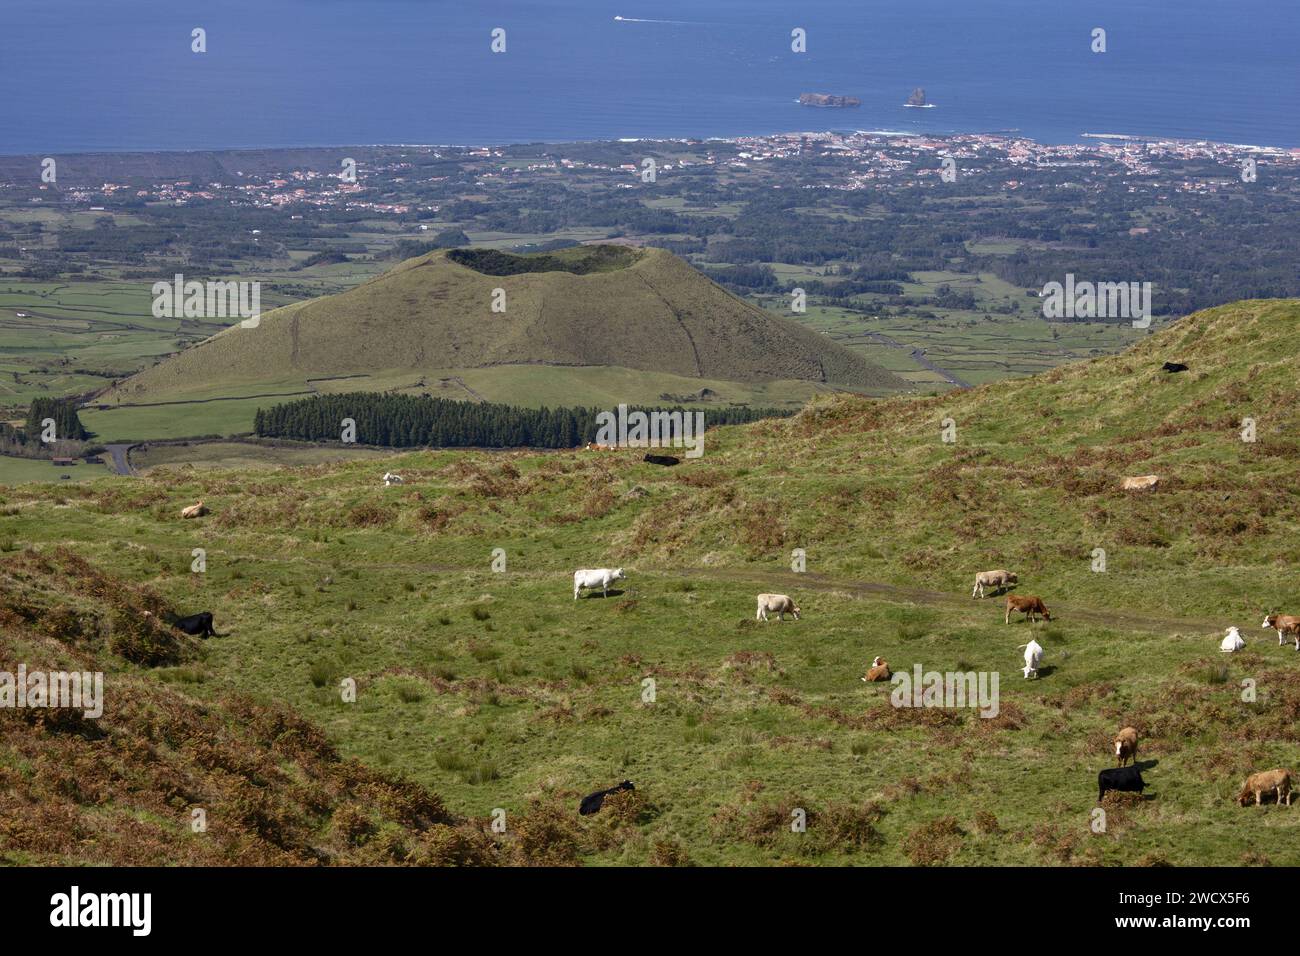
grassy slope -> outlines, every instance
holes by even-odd
[[[606,863],[660,861],[674,845],[698,862],[1029,863],[1300,863],[1299,818],[1290,810],[1240,810],[1228,800],[1248,771],[1297,763],[1300,657],[1257,627],[1264,605],[1296,610],[1291,562],[1300,518],[1294,333],[1300,302],[1243,302],[1188,318],[1121,355],[930,400],[824,400],[796,418],[713,432],[704,459],[667,470],[641,464],[635,455],[414,453],[390,460],[214,477],[160,468],[144,479],[8,491],[0,532],[5,546],[64,544],[152,585],[185,609],[212,608],[227,636],[209,643],[195,694],[216,695],[238,688],[287,703],[324,727],[345,755],[406,772],[440,792],[452,812],[483,818],[496,806],[518,815],[537,797],[566,801],[630,776],[647,801],[634,832],[615,842],[582,836],[585,859]],[[857,681],[873,654],[903,668],[999,670],[1001,716],[890,708],[886,689]],[[1015,668],[1030,625],[1005,626],[995,602],[969,599],[972,572],[1002,565],[1021,572],[1021,593],[1042,594],[1057,620],[1031,629],[1048,651],[1042,680],[1026,683]],[[1153,800],[1111,804],[1109,833],[1090,832],[1096,770],[1109,765],[1109,737],[1129,722],[1141,730]],[[573,567],[627,566],[623,593],[573,603],[568,586]],[[790,591],[805,609],[802,622],[761,626],[749,622],[758,590]],[[1154,495],[1119,494],[1118,477],[1154,471],[1168,480]],[[1242,626],[1249,648],[1228,659],[1215,648],[1226,624]],[[180,524],[175,511],[200,496],[215,512],[201,522]],[[359,703],[341,704],[332,685],[343,674],[360,681]],[[814,811],[808,834],[787,833],[790,806]],[[1245,445],[1235,430],[1243,415],[1258,419],[1258,442]],[[792,547],[808,549],[809,574],[787,571]],[[189,573],[191,547],[208,548],[208,573]],[[1190,363],[1192,371],[1170,378],[1157,370],[1165,358]],[[1094,547],[1107,548],[1108,572],[1088,570]],[[405,487],[379,487],[386,466],[406,476]],[[955,445],[938,440],[943,417],[957,421]],[[647,675],[659,682],[653,706],[639,699]],[[509,555],[504,575],[488,570],[496,547]],[[1255,680],[1259,701],[1242,703],[1239,682]]]
[[[267,313],[256,330],[234,327],[125,382],[110,393],[109,401],[156,401],[221,384],[223,388],[265,392],[258,383],[283,380],[288,373],[306,378],[345,374],[529,364],[626,367],[681,376],[742,382],[801,379],[871,390],[902,388],[904,383],[855,354],[788,320],[777,318],[729,294],[668,252],[646,249],[630,267],[580,276],[561,271],[491,277],[450,261],[441,251],[406,261],[388,273],[348,291]],[[496,287],[506,290],[506,313],[490,312]]]

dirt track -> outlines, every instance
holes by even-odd
[[[810,572],[769,572],[753,569],[697,569],[663,573],[675,577],[700,579],[709,577],[737,581],[753,581],[762,588],[780,587],[789,590],[841,591],[859,597],[871,596],[923,605],[971,608],[982,604],[998,614],[1003,612],[1000,598],[972,599],[968,593],[954,593],[843,578]],[[1222,622],[1202,619],[1168,618],[1121,611],[1089,609],[1053,601],[1051,606],[1062,621],[1080,621],[1110,627],[1152,632],[1175,631],[1200,635],[1221,635],[1224,628]]]

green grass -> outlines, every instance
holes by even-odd
[[[102,477],[107,473],[104,465],[87,465],[79,460],[76,465],[69,467],[56,467],[48,460],[27,459],[8,456],[0,456],[0,485],[17,484],[34,481],[52,481],[66,483],[62,481],[62,475],[68,475],[71,481],[80,481],[95,477]]]
[[[29,485],[0,492],[0,531],[15,547],[64,545],[189,609],[214,608],[220,633],[180,686],[200,700],[234,691],[287,703],[323,728],[346,756],[405,773],[440,793],[454,812],[483,819],[499,806],[513,819],[540,795],[574,808],[583,793],[632,778],[650,807],[631,838],[588,851],[590,864],[645,864],[668,841],[699,863],[1197,864],[1300,863],[1300,817],[1288,808],[1242,809],[1230,801],[1247,772],[1293,763],[1300,692],[1296,655],[1257,628],[1260,608],[1294,609],[1293,554],[1300,519],[1295,328],[1300,302],[1227,306],[1179,323],[1121,355],[933,399],[822,399],[796,418],[710,432],[702,460],[659,470],[629,454],[416,452],[388,460],[210,475],[166,465],[135,481],[104,480],[66,490]],[[899,670],[999,672],[1000,715],[891,708],[888,687],[858,680],[875,654]],[[1132,805],[1109,801],[1107,833],[1091,832],[1097,770],[1111,765],[1110,737],[1126,723],[1139,727],[1149,798]],[[1020,572],[1019,594],[1040,594],[1054,613],[1050,624],[1004,623],[999,601],[969,598],[973,571],[1001,565]],[[629,577],[608,597],[571,598],[574,567],[625,566]],[[754,594],[786,591],[802,605],[802,621],[754,623]],[[1034,635],[1047,650],[1041,678],[1023,680],[1018,646]],[[1121,494],[1119,476],[1153,472],[1167,477],[1156,494]],[[1222,656],[1216,645],[1227,624],[1242,626],[1248,649]],[[213,514],[182,524],[175,511],[201,497]],[[1257,417],[1259,442],[1242,444],[1232,422]],[[788,833],[790,807],[811,811],[808,834]],[[1193,370],[1170,378],[1158,365],[1175,354]],[[192,548],[208,550],[208,573],[190,573]],[[807,573],[789,571],[792,548],[807,549]],[[956,444],[939,441],[943,417],[958,422]],[[344,704],[336,683],[355,679],[358,701]],[[402,473],[406,486],[379,487],[383,468]],[[1089,570],[1094,547],[1108,550],[1107,572]],[[491,571],[493,548],[506,550],[507,572]],[[1242,701],[1242,680],[1254,680],[1259,700]]]

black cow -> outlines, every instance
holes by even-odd
[[[631,781],[625,780],[616,786],[609,789],[590,794],[581,801],[579,812],[582,815],[589,815],[597,813],[601,809],[605,797],[617,792],[636,789]]]
[[[1162,367],[1162,370],[1169,373],[1176,373],[1188,370],[1188,366],[1186,364],[1170,362],[1165,362]]]
[[[213,626],[213,616],[211,612],[202,612],[197,614],[179,618],[171,622],[172,626],[189,635],[205,638],[216,636]]]
[[[674,466],[680,464],[681,459],[677,457],[660,455],[646,454],[643,459],[645,462],[665,466]]]
[[[1111,790],[1123,792],[1142,792],[1146,786],[1136,765],[1119,768],[1113,768],[1102,770],[1098,776],[1098,784],[1099,790],[1098,803],[1102,800],[1106,792]]]

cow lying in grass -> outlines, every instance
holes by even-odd
[[[608,597],[609,585],[626,577],[622,568],[617,569],[580,569],[574,573],[574,600],[577,600],[582,589],[601,589],[604,597]]]
[[[400,485],[404,484],[404,480],[401,476],[394,473],[386,472],[383,476],[383,481],[385,486]]]
[[[1220,647],[1220,651],[1230,653],[1238,651],[1245,647],[1245,643],[1239,633],[1237,628],[1234,626],[1228,628],[1226,636],[1221,640]]]
[[[636,790],[631,780],[625,780],[616,786],[605,790],[595,792],[584,797],[581,802],[579,811],[580,815],[591,815],[596,813],[602,808],[605,797],[619,792]]]
[[[1007,586],[1018,583],[1018,576],[1014,573],[1001,568],[996,570],[979,572],[976,574],[974,587],[972,591],[972,597],[984,598],[986,588],[999,592],[1007,590]]]
[[[1269,614],[1264,620],[1262,627],[1266,629],[1273,629],[1277,631],[1280,647],[1284,642],[1284,635],[1292,635],[1295,639],[1295,649],[1300,652],[1300,617],[1287,615]]]
[[[1027,616],[1030,622],[1034,622],[1037,615],[1041,615],[1043,620],[1050,621],[1052,617],[1040,597],[1031,595],[1022,597],[1014,595],[1006,595],[1004,623],[1009,624],[1011,611],[1015,610]]]
[[[1256,806],[1262,805],[1263,794],[1276,793],[1278,805],[1289,805],[1291,800],[1291,779],[1288,769],[1274,769],[1253,774],[1248,777],[1236,799],[1240,806],[1247,806],[1253,794]]]
[[[873,661],[867,673],[861,680],[865,682],[886,682],[891,680],[892,674],[887,662],[882,657],[876,656]]]
[[[188,519],[200,517],[208,514],[209,510],[205,506],[203,501],[200,501],[193,505],[183,508],[180,513],[181,519]]]
[[[1122,490],[1130,491],[1131,490],[1141,491],[1154,490],[1158,487],[1160,481],[1160,477],[1156,475],[1144,475],[1146,476],[1124,477],[1122,480]]]
[[[783,622],[784,613],[790,613],[796,621],[800,619],[800,610],[788,595],[764,593],[757,595],[757,607],[756,620],[767,622],[769,613],[775,613],[778,617],[778,622]]]

